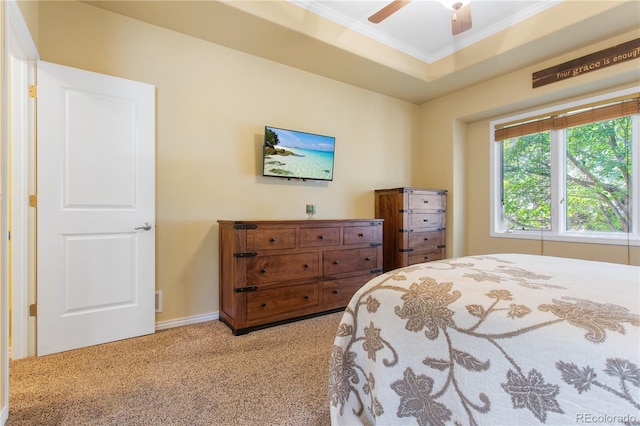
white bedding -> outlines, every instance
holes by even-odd
[[[640,267],[533,255],[498,254],[460,258],[420,264],[394,270],[374,278],[355,294],[343,315],[332,350],[329,384],[329,399],[332,425],[380,424],[387,425],[409,424],[430,425],[459,424],[506,425],[545,424],[553,425],[600,424],[640,424]]]

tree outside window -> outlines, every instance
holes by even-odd
[[[604,121],[567,129],[566,134],[566,167],[567,171],[566,182],[566,230],[573,231],[618,232],[626,233],[630,231],[631,220],[630,214],[631,148],[631,117],[624,117],[616,119]]]
[[[506,229],[535,230],[551,230],[551,205],[550,132],[543,132],[505,140],[502,144],[503,154],[503,189],[502,200],[504,225]]]

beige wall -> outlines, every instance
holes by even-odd
[[[531,73],[640,37],[639,30],[559,57],[449,95],[422,106],[421,117],[422,125],[421,142],[413,159],[413,184],[440,187],[450,190],[447,215],[449,235],[447,243],[449,256],[456,256],[498,252],[519,252],[581,258],[614,262],[640,264],[640,249],[624,246],[605,246],[597,244],[573,244],[557,242],[490,238],[490,120],[576,98],[588,97],[595,94],[640,85],[639,75],[640,59],[626,62],[601,70],[535,89],[531,88]]]
[[[374,216],[374,189],[408,185],[411,177],[406,161],[417,138],[418,106],[384,96],[117,15],[81,3],[69,2],[43,2],[39,9],[39,48],[42,60],[150,83],[156,86],[157,130],[157,288],[163,290],[164,312],[156,316],[159,322],[218,312],[218,227],[216,221],[220,219],[303,219],[305,203],[314,202],[318,204],[318,218],[365,218]],[[264,124],[336,136],[335,180],[329,183],[297,182],[261,177],[260,154]]]

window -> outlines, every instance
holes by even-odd
[[[620,93],[546,110],[492,122],[492,217],[491,234],[498,237],[527,238],[619,244],[640,243],[640,189],[640,98],[636,88],[634,92]]]

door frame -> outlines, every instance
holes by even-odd
[[[29,194],[35,194],[35,102],[28,97],[28,85],[35,84],[36,62],[40,57],[16,0],[6,0],[6,8],[7,50],[5,54],[6,72],[11,72],[11,96],[7,95],[6,105],[12,113],[7,115],[12,130],[13,138],[6,134],[6,147],[2,155],[7,155],[5,163],[8,167],[3,171],[5,183],[6,199],[2,210],[7,216],[6,227],[11,223],[11,259],[9,263],[8,251],[3,251],[3,260],[11,272],[11,276],[3,275],[3,287],[12,283],[12,296],[8,302],[11,307],[11,335],[12,339],[11,358],[17,359],[35,355],[35,321],[29,317],[29,303],[35,302],[35,258],[35,209],[29,208]]]
[[[9,93],[8,79],[12,57],[17,57],[32,64],[30,69],[34,69],[34,62],[40,57],[18,5],[15,0],[6,0],[0,4],[3,9],[0,16],[3,20],[1,27],[5,46],[1,49],[2,55],[0,62],[3,66],[2,75],[2,115],[0,119],[3,131],[0,135],[0,159],[2,163],[2,199],[0,205],[0,269],[0,312],[2,312],[0,335],[0,388],[0,425],[8,420],[9,402],[9,308],[15,304],[13,300],[9,301],[9,267],[18,268],[12,272],[21,276],[28,275],[28,260],[23,258],[20,253],[16,253],[12,259],[23,263],[9,264],[9,217],[17,213],[9,210],[11,205],[10,200],[13,188],[9,188],[9,169],[28,180],[30,171],[17,164],[13,166],[9,153],[11,139],[9,137],[9,117],[21,116],[20,127],[29,134],[35,134],[33,117],[25,116],[22,110],[9,114],[9,109],[13,106]],[[20,335],[19,343],[30,337],[23,327],[29,320],[23,321],[23,311],[18,315],[12,310],[12,327],[16,327],[17,320]],[[29,293],[29,284],[24,282],[16,288],[12,288],[12,298],[22,299],[24,295]],[[25,235],[17,237],[11,242],[18,244],[18,239],[24,248],[29,246],[29,237]],[[19,79],[28,79],[28,67],[18,67]],[[24,351],[24,346],[17,351]],[[12,331],[12,339],[16,336]]]

